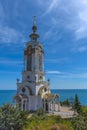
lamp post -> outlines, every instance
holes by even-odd
[[[72,108],[73,108],[74,102],[74,98],[72,96],[69,100]]]

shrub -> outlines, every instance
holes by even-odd
[[[81,111],[81,104],[79,100],[77,93],[75,96],[74,106],[73,107],[79,114]]]
[[[43,109],[41,107],[37,112],[38,117],[39,116],[43,116],[45,114]]]
[[[31,130],[40,130],[40,127],[38,126],[34,127],[32,127]]]
[[[65,126],[61,125],[60,128],[60,130],[69,130],[67,126]]]
[[[51,130],[61,130],[59,126],[56,124],[53,126],[52,126]]]
[[[70,101],[69,103],[68,97],[66,100],[62,101],[60,101],[60,103],[61,105],[70,106]]]
[[[87,113],[83,113],[85,114],[79,115],[74,119],[73,119],[72,123],[75,130],[87,130]]]
[[[60,115],[56,115],[58,116],[55,116],[55,122],[57,123],[62,122],[61,116]]]
[[[23,130],[24,127],[27,123],[27,112],[21,111],[21,112],[17,109],[19,108],[13,108],[15,107],[10,104],[6,104],[4,105],[0,108],[0,130],[13,130],[11,129],[16,130]]]

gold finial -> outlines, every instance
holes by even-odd
[[[36,26],[36,16],[34,16],[34,26]]]

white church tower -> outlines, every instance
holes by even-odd
[[[13,99],[16,100],[16,104],[18,105],[19,109],[19,110],[23,110],[36,111],[40,108],[43,108],[45,112],[46,111],[49,111],[51,108],[52,101],[53,97],[50,91],[49,86],[49,81],[47,82],[46,83],[44,69],[43,70],[44,59],[44,52],[42,44],[38,41],[39,35],[36,33],[37,29],[36,22],[36,18],[34,15],[34,21],[32,29],[33,33],[31,34],[30,35],[30,42],[27,43],[24,52],[24,71],[22,73],[22,81],[20,82],[18,78],[17,81],[17,93]]]

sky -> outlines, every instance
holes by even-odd
[[[23,69],[23,52],[27,42],[30,41],[29,36],[29,35],[32,31],[33,20],[33,16],[36,16],[37,21],[37,28],[38,28],[37,32],[40,36],[39,40],[43,45],[45,54],[44,57],[44,63],[46,76],[46,80],[50,78],[50,88],[53,89],[87,89],[87,0],[75,0],[77,1],[71,0],[23,0],[25,1],[19,0],[0,0],[0,89],[6,90],[13,89],[17,89],[16,83],[16,79],[19,78],[21,82],[22,77],[21,73]]]

